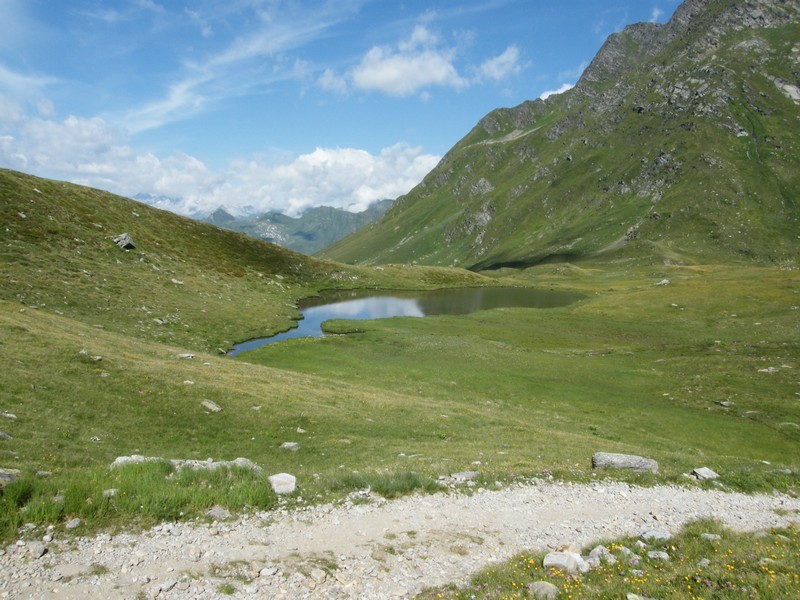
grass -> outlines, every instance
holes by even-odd
[[[680,534],[661,544],[650,544],[650,548],[668,553],[669,561],[648,558],[646,550],[640,551],[641,560],[633,565],[622,551],[623,547],[635,550],[635,540],[630,538],[606,542],[605,545],[616,558],[616,563],[604,562],[584,574],[571,575],[556,571],[547,572],[542,566],[543,552],[525,552],[500,565],[482,571],[463,587],[453,586],[427,590],[418,596],[418,600],[517,599],[530,598],[528,585],[542,580],[556,586],[559,598],[624,598],[628,593],[644,597],[686,599],[719,598],[793,598],[800,584],[800,531],[795,527],[752,534],[742,534],[727,530],[714,521],[699,521],[687,525]],[[703,538],[704,533],[719,537],[712,539]],[[588,548],[582,553],[585,557],[592,548]]]
[[[199,518],[215,503],[234,511],[341,499],[365,487],[389,497],[414,491],[434,491],[439,476],[467,470],[480,470],[479,486],[550,474],[563,479],[589,480],[590,455],[598,450],[642,454],[659,460],[660,475],[600,474],[643,484],[686,481],[681,474],[703,465],[720,473],[719,486],[737,490],[797,492],[800,442],[798,397],[800,281],[796,270],[771,266],[643,266],[641,262],[561,264],[477,274],[456,269],[400,266],[350,267],[316,260],[92,190],[0,170],[0,234],[0,414],[0,429],[11,437],[0,441],[0,468],[20,469],[23,478],[5,487],[0,498],[0,538],[13,540],[24,523],[64,525],[79,516],[81,536],[101,528],[140,527],[159,521]],[[529,285],[582,291],[587,299],[568,307],[543,310],[503,309],[455,317],[328,323],[328,330],[362,333],[282,343],[232,358],[216,352],[233,341],[290,327],[298,298],[330,287],[435,287],[496,284]],[[177,475],[166,462],[111,471],[115,457],[135,454],[172,459],[249,459],[266,469],[263,478],[244,471]],[[272,494],[264,476],[283,471],[298,477],[298,493],[282,502]],[[129,229],[140,247],[125,253],[110,242],[109,234]],[[280,448],[287,440],[300,444],[296,453]],[[217,413],[203,407],[205,400],[223,408]]]

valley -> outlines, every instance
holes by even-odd
[[[710,597],[728,584],[726,556],[741,557],[742,586],[754,597],[775,585],[782,595],[800,585],[797,545],[800,481],[800,242],[797,75],[800,70],[800,19],[792,2],[688,0],[667,25],[635,24],[612,36],[572,91],[490,113],[448,153],[426,179],[373,222],[312,256],[87,187],[0,168],[0,596],[77,597],[93,592],[124,597],[235,596],[468,598],[481,584],[480,598],[528,598],[531,577],[552,577],[564,597],[579,582],[586,597],[665,592],[643,575],[689,582],[676,597]],[[464,288],[541,290],[574,300],[554,307],[495,306],[474,312],[358,321],[341,316],[322,322],[324,336],[283,340],[233,356],[236,343],[287,331],[302,315],[303,300],[327,292],[364,294],[378,290],[425,294]],[[675,563],[638,568],[606,581],[548,575],[528,556],[524,581],[517,581],[518,552],[574,545],[580,553],[601,539],[621,548],[647,527],[667,527],[679,542],[636,548],[671,552]],[[641,456],[658,464],[656,471],[593,467],[597,452]],[[698,593],[678,556],[713,556],[714,580]],[[785,554],[774,558],[746,552],[766,537]],[[691,475],[697,469],[713,469],[714,479]],[[575,508],[568,520],[554,506]]]

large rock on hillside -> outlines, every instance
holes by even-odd
[[[639,456],[632,455],[599,452],[592,455],[592,468],[599,468],[629,469],[639,472],[648,472],[658,473],[658,464],[655,460]]]

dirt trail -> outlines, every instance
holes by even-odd
[[[522,550],[552,548],[566,543],[576,546],[656,528],[674,531],[688,521],[713,516],[736,530],[754,530],[800,522],[800,500],[780,495],[744,495],[667,486],[639,488],[620,483],[567,484],[535,482],[498,491],[477,490],[470,495],[457,493],[410,497],[390,502],[367,495],[342,504],[258,513],[219,523],[164,524],[143,533],[47,541],[48,552],[38,559],[41,541],[9,546],[0,558],[0,598],[217,598],[230,591],[233,598],[409,598],[426,586],[465,581],[471,573]]]

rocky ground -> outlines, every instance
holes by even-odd
[[[754,530],[800,522],[800,500],[781,495],[749,495],[666,486],[643,488],[608,481],[585,484],[534,481],[495,491],[471,488],[470,492],[409,497],[389,502],[364,492],[341,504],[254,513],[223,519],[225,511],[218,512],[216,521],[160,525],[141,533],[100,534],[90,538],[64,534],[37,530],[0,551],[0,597],[5,598],[253,598],[410,598],[424,587],[465,580],[475,570],[525,549],[552,549],[566,544],[582,548],[595,541],[657,529],[675,531],[685,522],[711,516],[738,530]]]

